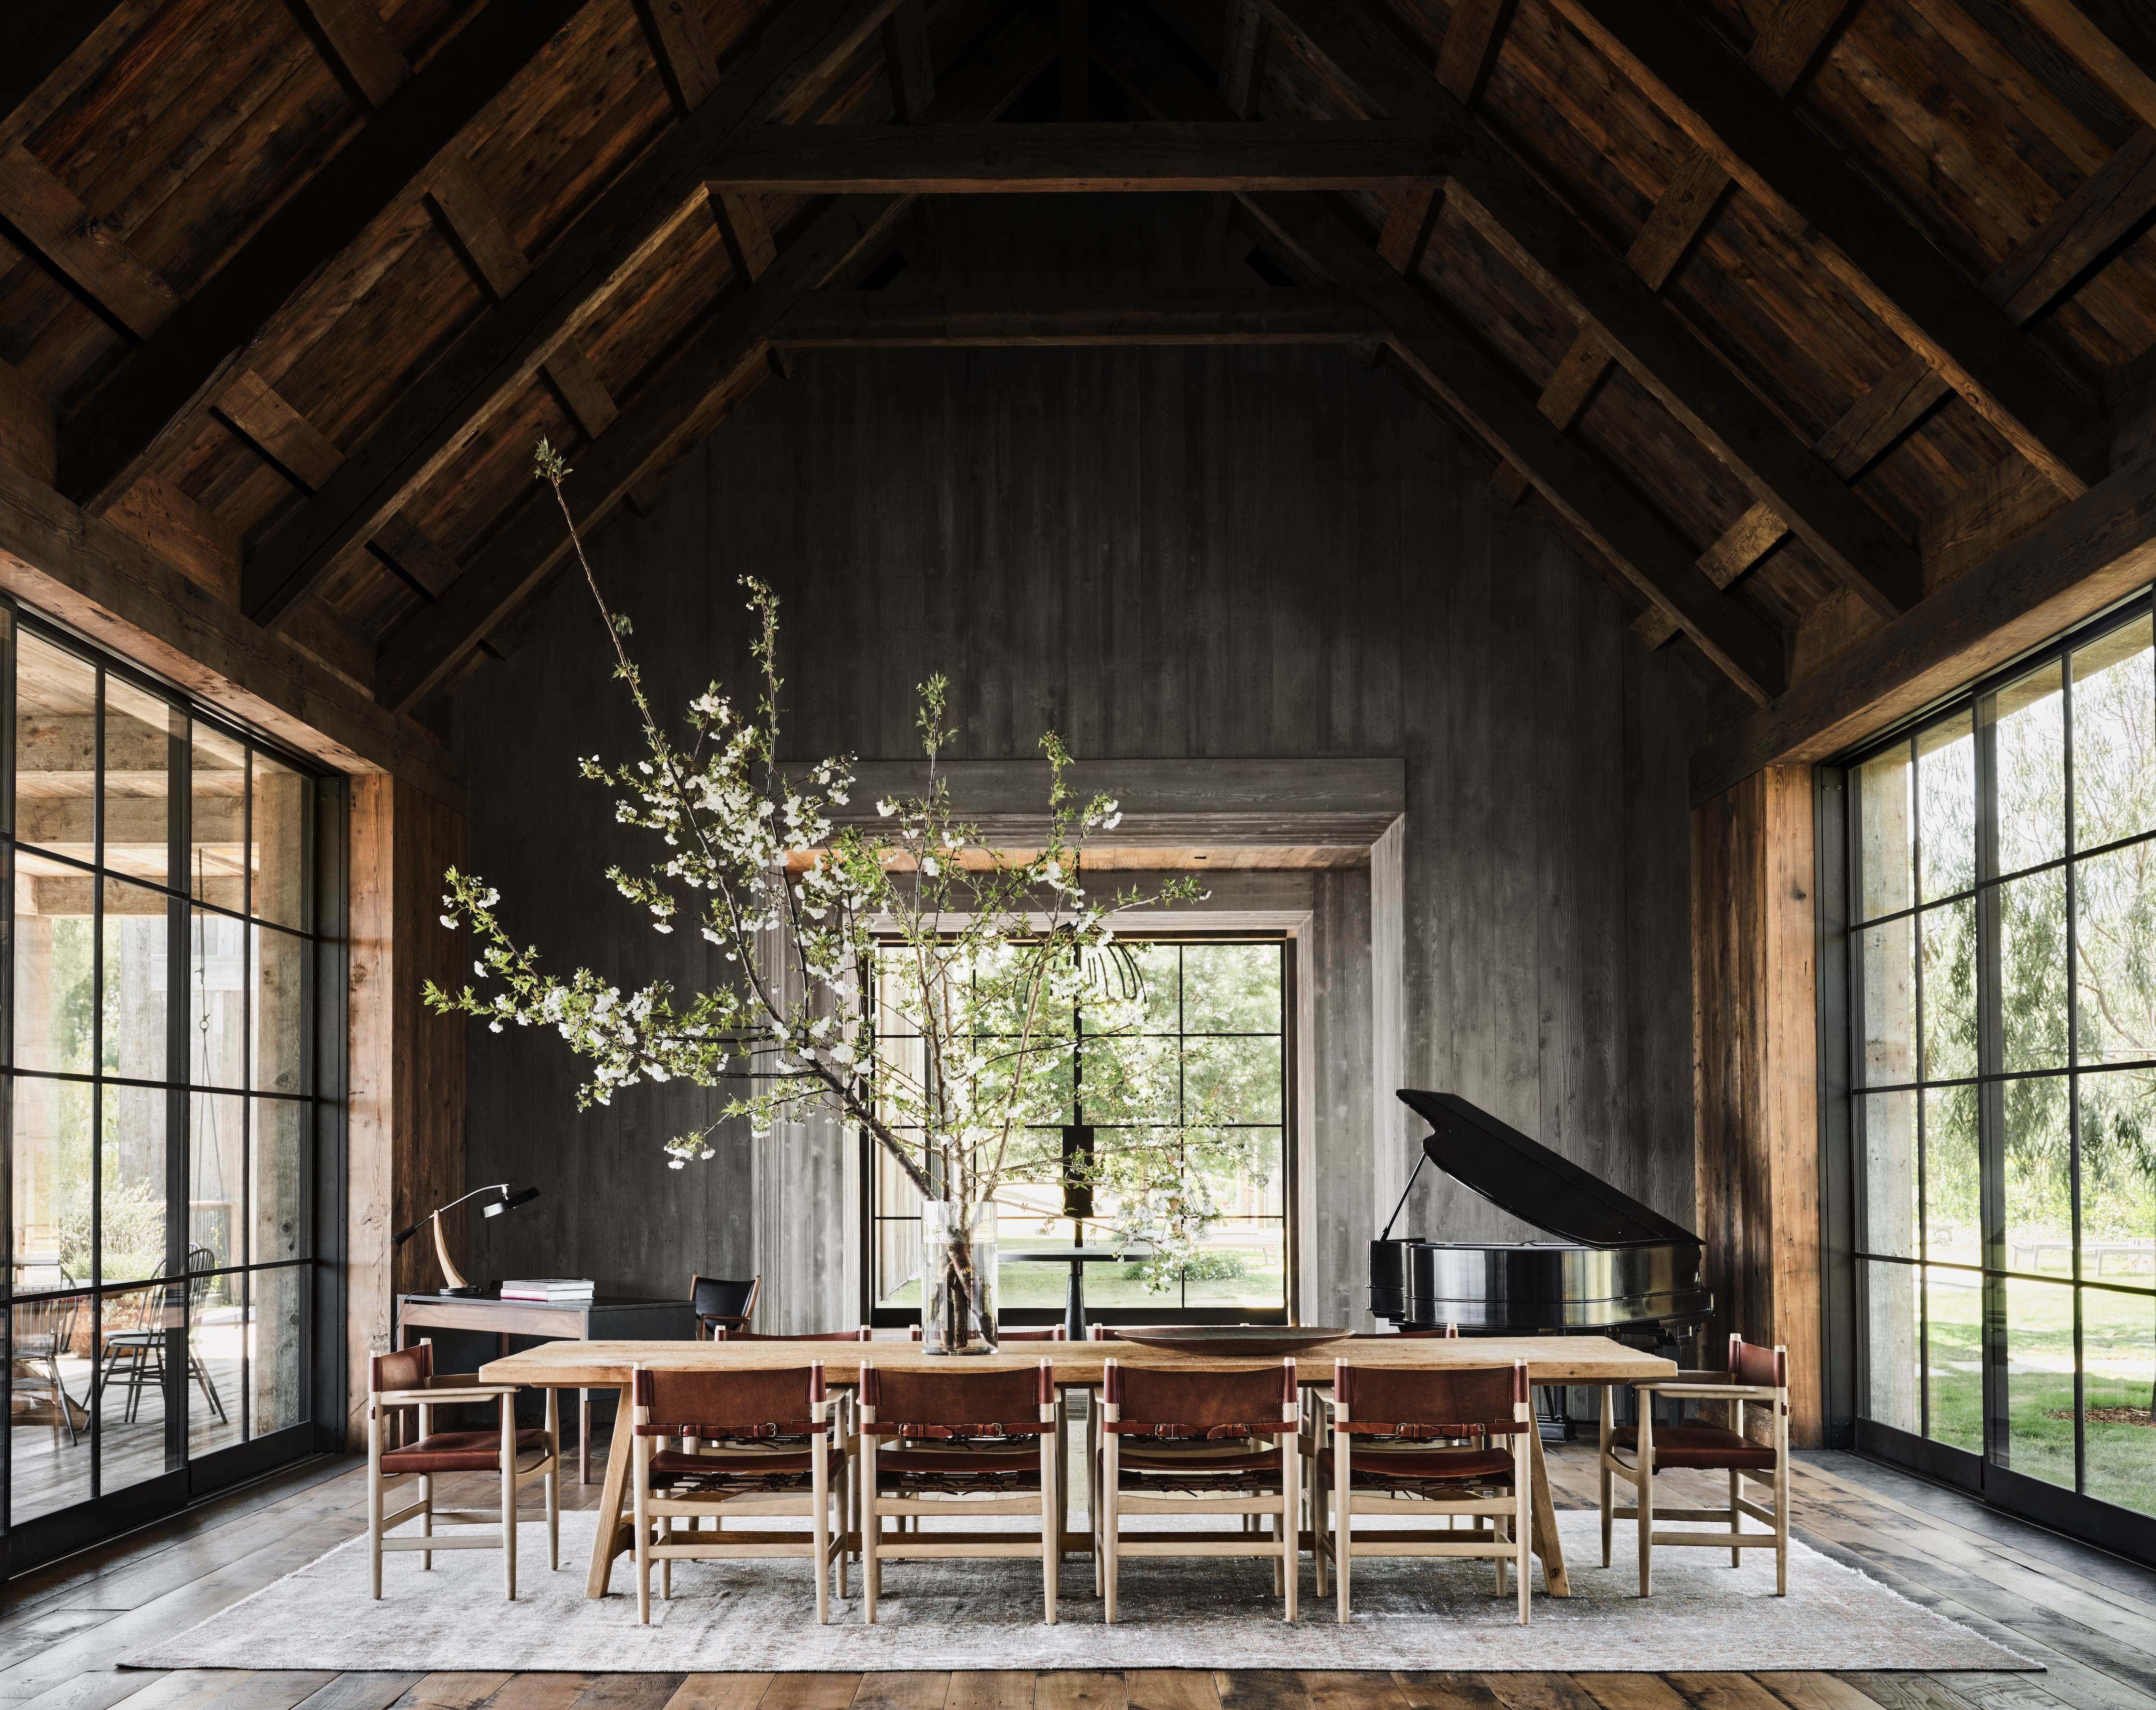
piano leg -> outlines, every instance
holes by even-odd
[[[1546,1461],[1540,1430],[1527,1432],[1530,1442],[1533,1553],[1542,1559],[1548,1594],[1557,1597],[1569,1597],[1569,1584],[1548,1485]]]

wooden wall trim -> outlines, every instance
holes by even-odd
[[[1768,768],[1692,810],[1697,1225],[1707,1245],[1708,1281],[1716,1295],[1715,1342],[1733,1332],[1754,1343],[1786,1344],[1791,1358],[1792,1441],[1814,1446],[1822,1440],[1822,1351],[1814,800],[1810,767]]]
[[[413,721],[377,705],[357,689],[259,626],[117,526],[78,508],[54,490],[0,462],[0,588],[195,696],[340,772],[395,773],[444,803],[461,804],[465,795],[461,765],[433,736]]]

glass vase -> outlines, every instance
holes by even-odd
[[[929,1200],[922,1207],[923,1339],[925,1352],[932,1354],[983,1354],[994,1353],[998,1303],[997,1209],[993,1203]]]

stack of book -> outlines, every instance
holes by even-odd
[[[539,1302],[552,1304],[578,1304],[591,1302],[595,1292],[594,1283],[589,1279],[548,1278],[504,1281],[500,1290],[501,1299]]]

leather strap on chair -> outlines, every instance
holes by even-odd
[[[878,1420],[863,1422],[860,1428],[863,1435],[932,1440],[950,1440],[1007,1436],[1040,1435],[1050,1433],[1055,1426],[1036,1421],[945,1424]]]

